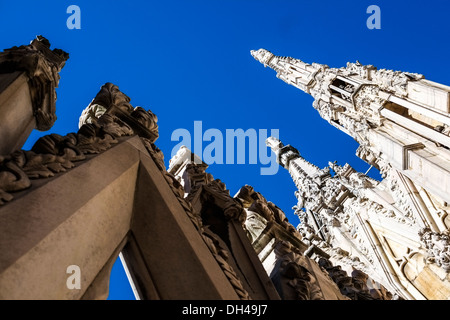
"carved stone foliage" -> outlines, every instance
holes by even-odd
[[[349,115],[345,113],[338,113],[337,118],[341,126],[345,128],[348,133],[360,144],[364,144],[369,142],[368,135],[369,129],[372,128],[367,119],[363,118],[358,115],[354,114]]]
[[[323,242],[319,243],[320,248],[330,255],[331,259],[336,262],[336,264],[346,267],[350,267],[353,269],[359,270],[368,274],[373,272],[368,265],[363,262],[356,256],[351,255],[350,253],[338,247],[334,248]]]
[[[108,113],[116,116],[133,128],[133,131],[141,137],[149,139],[152,143],[156,141],[159,135],[158,132],[157,116],[149,110],[147,111],[141,107],[138,106],[134,108],[130,103],[130,98],[125,94],[119,90],[118,86],[111,83],[105,83],[101,88],[99,92],[86,109],[82,113],[80,117],[79,126],[80,127],[84,124],[93,122],[97,116],[106,113]]]
[[[79,119],[79,128],[80,128],[85,124],[91,123],[102,116],[106,111],[106,107],[103,106],[96,103],[91,103],[88,107],[83,110],[81,115]]]
[[[342,184],[353,191],[360,189],[364,189],[371,188],[375,187],[379,182],[375,180],[362,173],[355,170],[347,163],[343,166],[338,165],[336,161],[334,162],[329,162],[330,167],[336,174],[336,176]]]
[[[314,178],[304,175],[300,176],[294,181],[298,189],[295,193],[298,200],[297,208],[301,208],[303,207],[314,212],[322,208],[328,208],[334,210],[337,205],[336,199],[343,187],[339,179],[332,177],[327,178],[323,182],[317,183]]]
[[[313,210],[318,207],[322,204],[322,200],[321,191],[318,185],[311,180],[308,176],[301,176],[294,181],[298,189],[295,193],[298,200],[298,208],[303,207],[308,209]]]
[[[380,155],[379,153],[375,153],[372,149],[368,144],[362,143],[357,149],[355,153],[357,157],[358,157],[369,164],[380,170],[380,174],[384,177],[383,175],[384,173],[380,166]]]
[[[217,236],[215,236],[210,233],[202,232],[202,236],[205,242],[208,246],[214,257],[223,271],[225,275],[241,300],[251,300],[249,293],[245,289],[241,281],[232,267],[229,262],[229,252],[225,249],[221,247],[219,241],[217,240]]]
[[[440,267],[447,272],[450,272],[450,236],[448,232],[442,233],[434,232],[427,228],[422,228],[419,233],[420,238],[428,253],[427,262],[432,263],[436,263]]]
[[[372,74],[372,80],[383,90],[394,93],[400,97],[404,97],[408,95],[407,88],[407,83],[410,81],[416,81],[424,78],[424,76],[420,74],[383,69],[379,69]]]
[[[342,294],[353,300],[392,300],[392,295],[383,286],[382,289],[370,289],[367,285],[368,275],[358,269],[354,269],[351,276],[348,276],[347,272],[341,269],[340,265],[335,266],[327,259],[322,257],[318,260],[319,265],[326,271],[338,286]]]
[[[192,202],[199,193],[202,204],[213,204],[222,209],[225,218],[229,219],[236,220],[243,224],[246,218],[246,214],[240,202],[230,196],[229,191],[224,183],[219,179],[214,179],[212,175],[206,172],[207,165],[202,163],[197,165],[193,162],[187,164],[183,176],[185,187],[189,184],[189,193],[185,200]]]
[[[59,73],[64,66],[66,61],[69,57],[68,53],[64,52],[63,50],[57,49],[50,50],[50,42],[45,38],[41,36],[37,36],[30,44],[6,49],[0,53],[0,73],[8,73],[16,71],[24,71],[27,75],[29,79],[29,85],[31,97],[36,123],[37,129],[43,131],[49,130],[53,125],[56,119],[56,109],[55,105],[56,101],[56,93],[55,88],[58,87],[60,77]]]
[[[406,88],[408,81],[415,81],[425,78],[421,74],[390,70],[384,69],[378,69],[372,65],[364,65],[358,62],[352,63],[348,62],[346,67],[338,69],[338,72],[343,75],[348,76],[356,75],[363,79],[371,81],[381,89],[395,94],[402,97],[407,96],[407,90]]]
[[[91,118],[89,122],[82,125],[77,133],[70,133],[65,136],[54,134],[46,135],[37,141],[30,151],[19,150],[9,155],[0,157],[0,204],[13,199],[12,192],[17,192],[28,188],[32,185],[30,179],[47,178],[71,168],[75,166],[74,162],[84,160],[88,154],[97,154],[106,150],[118,142],[117,138],[136,134],[135,126],[136,121],[143,124],[138,129],[141,133],[144,127],[150,132],[157,130],[157,125],[151,122],[157,118],[152,114],[139,107],[131,108],[131,114],[124,118],[120,118],[121,114],[117,116],[111,113],[104,113],[98,118]],[[107,87],[114,88],[116,97],[124,95],[117,86],[109,85]],[[104,109],[109,109],[115,105],[107,105]],[[135,122],[128,122],[129,118],[134,118]],[[106,88],[102,87],[101,93]]]
[[[378,109],[373,109],[371,105],[374,104],[380,107],[384,105],[386,101],[380,98],[379,95],[380,88],[375,85],[362,85],[359,89],[353,96],[353,100],[356,111],[356,115],[360,117],[360,119],[364,119],[369,121],[373,124],[377,125],[381,125],[381,119],[379,114]]]
[[[251,242],[253,242],[258,239],[258,238],[263,232],[265,230],[268,223],[266,219],[265,219],[260,215],[256,213],[251,211],[247,211],[247,217],[245,223],[245,227],[247,234],[247,235]]]
[[[113,116],[107,115],[101,119],[100,123],[86,125],[81,128],[78,133],[70,133],[64,137],[57,134],[52,134],[42,137],[36,142],[31,151],[20,150],[13,153],[0,159],[0,187],[1,203],[12,200],[13,196],[9,193],[23,190],[31,186],[30,179],[47,178],[53,176],[57,173],[65,171],[75,166],[74,162],[84,160],[86,154],[92,154],[99,153],[106,150],[116,143],[118,137],[131,134],[132,130],[128,126],[120,127],[120,120]]]
[[[376,70],[376,69],[377,68],[372,65],[365,65],[361,64],[358,60],[354,63],[350,62],[347,63],[346,67],[342,67],[336,70],[343,75],[349,76],[352,75],[357,75],[362,78],[365,79],[370,79],[370,76],[372,72]]]
[[[306,267],[304,261],[306,258],[298,249],[286,241],[279,241],[275,246],[276,264],[270,276],[283,300],[325,300],[321,289],[316,279]]]

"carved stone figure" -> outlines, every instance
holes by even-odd
[[[7,73],[17,71],[24,71],[27,75],[29,79],[29,85],[37,129],[43,131],[49,130],[53,125],[56,119],[56,109],[55,105],[56,99],[56,93],[55,88],[58,87],[60,77],[59,73],[64,66],[66,61],[69,57],[69,54],[60,49],[56,49],[50,50],[50,43],[44,36],[38,36],[28,45],[24,45],[7,49],[0,53],[0,67],[1,73]]]
[[[322,291],[315,278],[302,264],[302,259],[305,259],[300,252],[288,242],[284,241],[279,241],[275,247],[275,253],[277,260],[276,265],[272,272],[271,277],[278,291],[283,299],[288,300],[322,300],[324,299]]]

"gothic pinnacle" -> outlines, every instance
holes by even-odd
[[[312,65],[291,57],[276,56],[266,49],[261,49],[257,50],[251,50],[251,54],[254,58],[265,66],[268,66],[277,72],[277,78],[306,92],[306,93],[310,93],[310,89],[315,86],[315,76],[321,71],[329,67],[327,66],[314,63]]]
[[[307,175],[311,177],[317,177],[315,176],[325,175],[329,173],[329,168],[321,169],[308,161],[301,156],[298,150],[290,145],[284,145],[278,138],[272,137],[266,138],[266,145],[271,148],[273,152],[277,155],[277,162],[290,172],[292,175],[292,170],[296,170],[300,169]],[[290,168],[290,162],[296,160],[298,167],[295,169]]]
[[[278,138],[271,136],[266,139],[266,145],[271,148],[274,153],[277,153],[284,145]]]
[[[300,154],[297,149],[293,148],[290,144],[285,146],[278,138],[272,137],[267,138],[266,141],[266,145],[270,147],[272,150],[277,156],[277,162],[284,167],[284,168],[289,169],[289,162],[293,159],[299,158]]]
[[[258,50],[251,50],[250,52],[253,57],[258,61],[264,65],[264,67],[268,66],[268,65],[270,61],[274,56],[271,52],[265,49],[262,48]]]

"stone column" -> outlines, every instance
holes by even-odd
[[[49,130],[53,125],[56,119],[55,110],[56,94],[55,90],[59,82],[59,73],[68,58],[68,54],[60,49],[50,50],[50,43],[46,38],[39,36],[28,45],[6,49],[0,54],[0,155],[6,155],[22,147],[33,129],[44,131]]]

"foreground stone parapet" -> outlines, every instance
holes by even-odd
[[[185,191],[176,174],[166,170],[162,153],[154,143],[158,137],[157,116],[141,107],[132,107],[129,98],[113,83],[106,83],[82,114],[78,132],[61,136],[53,133],[40,138],[30,151],[18,150],[0,158],[0,250],[5,253],[0,256],[0,299],[104,299],[108,297],[110,269],[120,253],[138,299],[244,300],[253,299],[279,299],[279,295],[264,270],[244,232],[243,223],[245,212],[239,202],[231,197],[224,184],[192,165],[187,170],[191,177],[189,198],[184,197]],[[78,274],[69,275],[67,270],[78,270]]]

